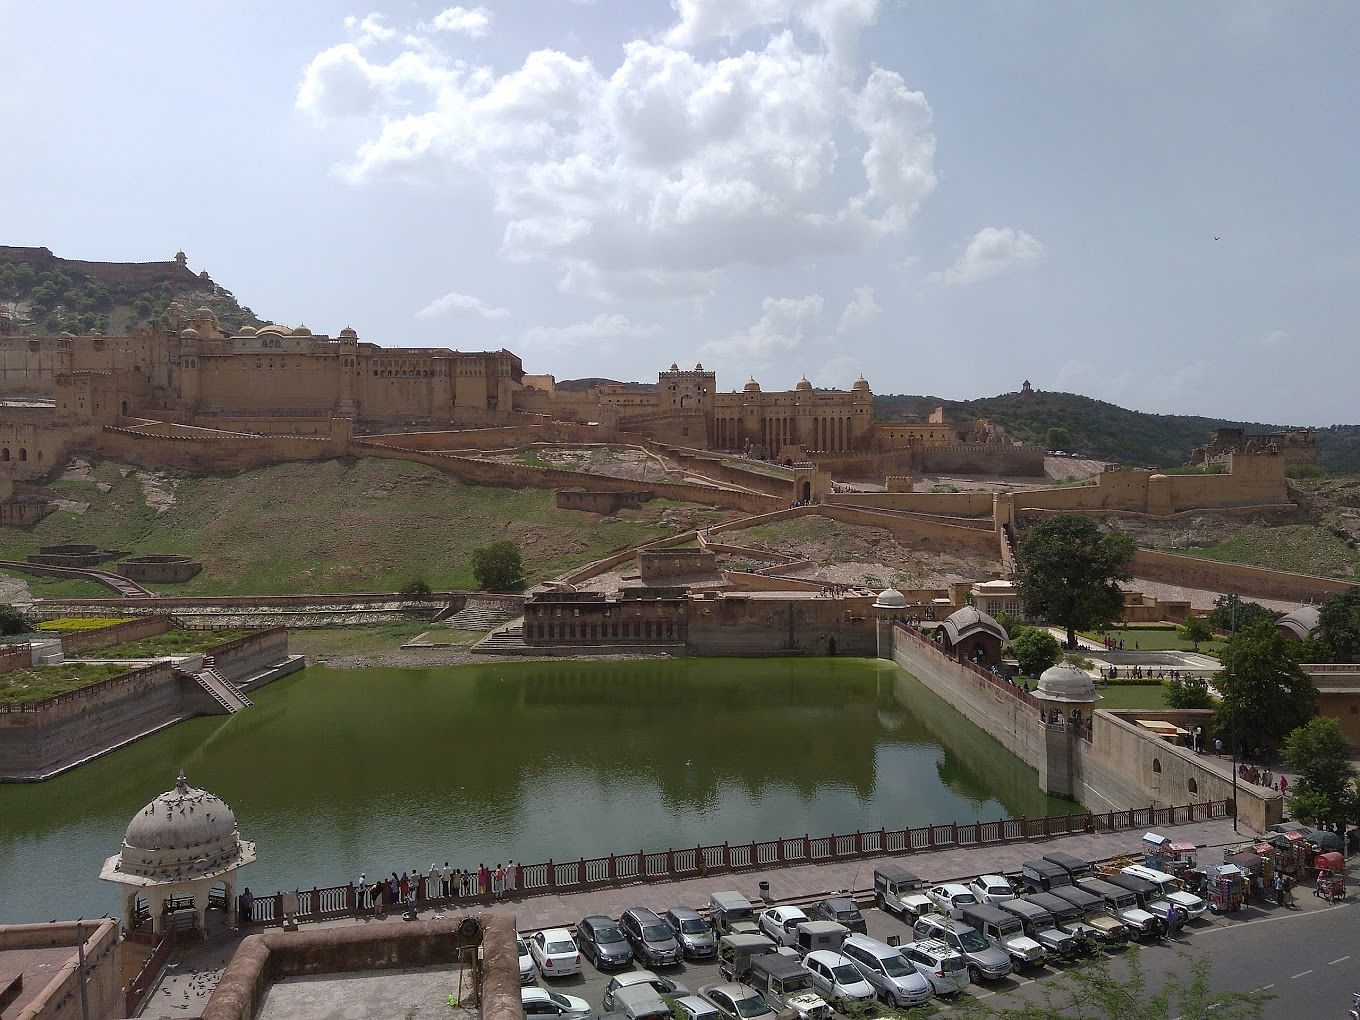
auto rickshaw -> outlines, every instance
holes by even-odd
[[[1345,897],[1345,860],[1339,852],[1328,852],[1317,855],[1314,862],[1317,873],[1316,895],[1324,898],[1331,902]]]

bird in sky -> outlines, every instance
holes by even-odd
[[[1220,236],[1214,236],[1213,238],[1216,242],[1220,240],[1221,239]]]

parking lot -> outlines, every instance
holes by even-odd
[[[1201,948],[1194,945],[1205,933],[1287,914],[1311,913],[1328,907],[1325,900],[1316,899],[1305,889],[1294,899],[1298,909],[1292,911],[1258,901],[1223,917],[1207,911],[1202,919],[1186,924],[1176,940],[1151,939],[1129,943],[1145,947],[1144,966],[1154,972],[1181,967],[1185,950],[1208,952],[1215,943],[1208,939]],[[964,994],[985,999],[997,998],[993,1005],[1004,1006],[1036,1001],[1056,976],[1082,965],[1082,958],[1071,961],[1050,960],[1039,966],[1016,971],[1001,979],[970,985]],[[561,979],[545,980],[538,975],[535,984],[585,999],[597,1014],[603,1012],[602,1001],[606,985],[614,974],[643,968],[636,964],[603,974],[582,957],[582,973]],[[884,941],[896,935],[902,946],[914,941],[910,923],[882,910],[867,907],[862,910],[870,937]],[[721,981],[716,960],[683,963],[660,971],[696,995],[702,986]],[[934,1008],[947,1012],[955,1008],[949,999],[933,998]],[[1119,949],[1110,955],[1116,960],[1125,952]]]

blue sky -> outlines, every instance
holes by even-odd
[[[847,385],[862,371],[878,392],[922,392],[961,398],[1017,389],[1022,378],[1148,410],[1315,424],[1355,420],[1354,380],[1360,372],[1360,69],[1360,7],[1350,3],[1125,3],[838,0],[494,0],[442,3],[0,3],[7,85],[0,93],[2,242],[45,245],[67,258],[164,259],[179,248],[263,316],[332,333],[348,323],[375,343],[513,348],[530,371],[646,379],[673,360],[716,368],[725,389],[753,374],[771,389],[805,374],[819,385]]]

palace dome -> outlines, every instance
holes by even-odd
[[[795,387],[796,391],[811,391],[813,387],[809,380],[804,375],[797,383]]]
[[[965,606],[951,614],[943,621],[942,626],[952,645],[957,645],[966,639],[978,633],[985,633],[995,638],[1003,644],[1009,640],[1007,633],[993,617],[972,606]]]
[[[180,331],[179,335],[181,339],[200,339],[200,333],[193,327],[187,327]]]
[[[301,323],[292,330],[292,335],[299,336],[311,336],[312,332],[306,325]]]
[[[194,317],[197,318],[216,318],[212,310],[206,306],[200,306],[195,310]]]
[[[190,787],[182,772],[175,788],[156,797],[133,818],[127,828],[120,854],[105,865],[129,879],[147,880],[144,884],[180,882],[209,877],[243,866],[255,859],[254,843],[242,842],[232,810],[216,796],[201,789]]]
[[[359,334],[351,327],[347,326],[341,330],[338,335],[340,338],[353,339],[357,338]]]
[[[238,335],[244,337],[252,337],[257,335],[257,331],[255,327],[248,325],[244,325],[240,330]]]
[[[287,336],[292,335],[292,330],[285,326],[273,323],[270,323],[260,327],[257,331],[257,335],[271,334],[274,335]]]
[[[885,609],[904,609],[907,605],[907,600],[903,593],[894,587],[890,587],[879,594],[872,608]]]
[[[870,387],[868,382],[862,374],[854,383],[852,386],[852,391],[868,391]]]
[[[1079,704],[1093,703],[1101,698],[1096,692],[1094,681],[1087,672],[1074,665],[1061,663],[1046,669],[1040,676],[1036,697],[1042,700]]]
[[[752,377],[744,384],[743,391],[749,393],[759,393],[761,390],[760,384]]]

